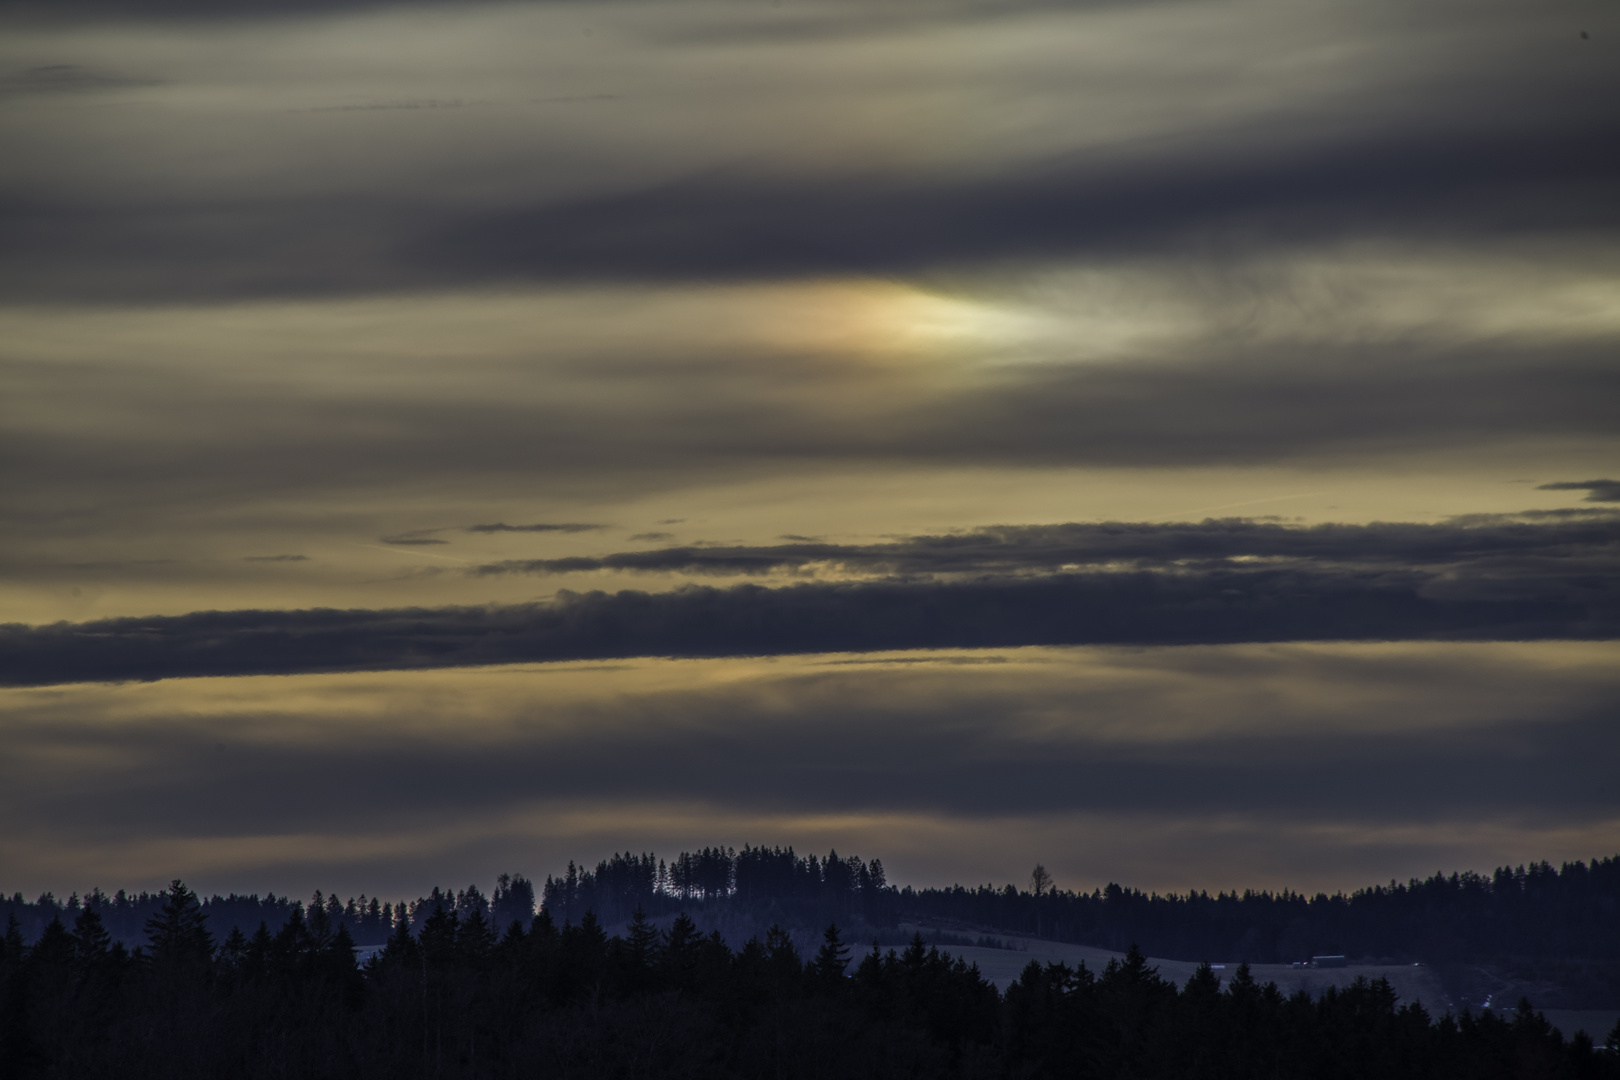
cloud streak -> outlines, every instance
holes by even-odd
[[[600,530],[606,527],[598,524],[570,523],[540,523],[513,525],[500,522],[488,524],[477,524],[465,527],[465,531],[472,533],[490,534],[501,533],[576,533]]]
[[[1469,245],[1546,234],[1573,244],[1620,228],[1610,193],[1620,176],[1614,67],[1609,46],[1543,36],[1578,7],[1440,3],[1416,16],[1402,5],[1363,4],[1311,19],[1277,4],[1228,2],[1205,13],[1177,5],[899,5],[881,15],[841,2],[773,14],[699,3],[606,5],[617,33],[587,42],[588,20],[575,4],[419,6],[363,12],[339,29],[319,20],[283,19],[286,34],[319,37],[322,47],[293,80],[249,28],[203,18],[191,26],[195,52],[153,49],[149,62],[176,67],[173,94],[223,86],[301,117],[296,123],[218,106],[191,121],[225,142],[251,131],[244,159],[262,165],[194,182],[190,126],[138,144],[28,130],[38,167],[73,169],[78,186],[33,173],[0,190],[0,280],[9,295],[34,300],[192,301],[470,288],[515,282],[668,282],[954,273],[973,265],[1186,254],[1190,250],[1260,251],[1376,238]],[[956,62],[989,32],[1029,59],[963,83]],[[12,79],[18,85],[118,87],[89,67],[41,62]],[[135,162],[152,182],[87,194],[86,141],[115,176]],[[89,12],[265,13],[285,5],[106,4]],[[559,100],[594,101],[589,122],[536,114]],[[412,106],[488,101],[488,118]],[[909,118],[900,139],[854,107]],[[364,62],[384,34],[399,57],[398,67]],[[239,56],[239,71],[221,72],[208,58],[222,48]],[[296,186],[253,182],[276,170],[298,172]],[[428,154],[455,145],[464,175]],[[321,173],[365,178],[363,196],[351,182],[310,182]],[[774,115],[791,117],[801,137],[785,141]],[[672,132],[668,143],[646,138],[648,123]],[[698,86],[687,76],[694,63],[711,72]],[[581,182],[610,168],[614,183]],[[447,53],[446,27],[465,54]]]
[[[1585,500],[1591,502],[1620,502],[1620,481],[1609,479],[1597,479],[1597,480],[1558,482],[1539,485],[1537,490],[1569,491],[1586,491]]]
[[[1529,134],[1440,134],[1299,151],[1302,160],[1209,159],[1197,153],[1172,162],[1056,164],[1030,173],[962,180],[893,178],[815,181],[707,173],[608,196],[590,195],[490,213],[403,198],[378,206],[335,195],[291,201],[269,197],[203,202],[80,206],[39,197],[0,202],[0,278],[10,295],[30,299],[174,301],[471,287],[518,282],[676,282],[799,277],[916,275],[996,262],[1145,257],[1213,244],[1247,252],[1371,238],[1436,243],[1506,241],[1527,233],[1620,229],[1620,214],[1605,196],[1620,180],[1620,151],[1612,149],[1620,118],[1598,117],[1569,130]]]
[[[550,666],[373,677],[353,675],[6,692],[0,809],[27,806],[26,829],[0,838],[9,865],[30,874],[56,854],[141,837],[147,873],[160,877],[177,857],[229,868],[360,862],[372,874],[422,874],[422,851],[478,862],[534,854],[541,874],[580,854],[572,835],[645,843],[665,829],[824,847],[864,828],[909,865],[908,880],[1022,874],[1033,859],[1061,859],[1074,881],[1128,866],[1141,885],[1256,884],[1258,862],[1247,860],[1236,883],[1215,862],[1238,847],[1273,845],[1267,880],[1298,886],[1367,870],[1503,848],[1588,857],[1620,813],[1608,772],[1620,735],[1608,720],[1618,691],[1611,646],[1404,645],[1365,645],[1053,650],[886,657],[852,669],[837,657],[774,661],[635,662],[617,667],[610,685],[592,670]],[[444,725],[434,702],[447,697],[466,704],[455,726]],[[1107,871],[1086,859],[1108,849]]]
[[[1429,639],[1476,640],[1596,639],[1620,636],[1620,602],[1607,575],[1579,563],[1572,567],[1517,567],[1514,572],[1455,575],[1407,567],[1238,569],[1226,567],[983,578],[952,583],[888,581],[859,584],[804,584],[781,588],[741,585],[727,589],[687,586],[672,592],[563,593],[550,603],[474,608],[202,612],[181,616],[0,629],[0,681],[7,685],[297,672],[400,669],[639,656],[711,657],[928,648],[988,648],[1031,645],[1106,644],[1157,645],[1267,641]]]
[[[852,573],[903,575],[1050,573],[1071,566],[1109,564],[1158,569],[1183,563],[1200,568],[1239,568],[1242,562],[1263,559],[1298,564],[1456,569],[1481,563],[1497,573],[1554,565],[1577,571],[1612,574],[1620,569],[1620,515],[1595,513],[1526,520],[1505,515],[1499,518],[1439,524],[1377,523],[1366,525],[1329,524],[1301,527],[1238,518],[1190,523],[1109,523],[998,527],[866,545],[803,542],[762,546],[687,546],[604,555],[506,561],[484,565],[468,572],[481,576],[521,573],[556,574],[610,570],[711,575],[764,574],[825,566]]]

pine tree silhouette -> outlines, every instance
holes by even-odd
[[[176,878],[166,894],[159,912],[145,923],[145,928],[149,941],[151,962],[160,967],[200,966],[208,963],[213,953],[213,941],[196,895]]]

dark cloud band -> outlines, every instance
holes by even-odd
[[[17,297],[61,299],[167,299],[323,295],[525,281],[674,281],[806,276],[915,274],[995,261],[1162,255],[1210,246],[1243,250],[1375,236],[1477,241],[1492,236],[1620,229],[1610,192],[1620,180],[1615,116],[1573,101],[1557,129],[1534,133],[1426,134],[1257,158],[1188,147],[1177,160],[1127,163],[1087,160],[975,179],[810,181],[711,173],[622,193],[470,212],[417,193],[361,202],[346,196],[86,207],[46,195],[0,200],[0,284]]]
[[[1620,570],[1620,515],[1572,513],[1528,520],[1504,516],[1439,524],[1377,523],[1366,525],[1326,524],[1305,528],[1241,519],[1165,524],[1120,522],[999,527],[864,546],[802,541],[770,546],[687,546],[586,557],[505,561],[481,566],[470,572],[482,576],[512,573],[566,573],[610,570],[719,575],[800,571],[818,564],[832,564],[846,571],[906,575],[1049,572],[1068,566],[1126,563],[1144,569],[1183,563],[1236,566],[1235,560],[1256,559],[1377,566],[1455,566],[1490,562],[1498,573],[1552,558],[1571,568],[1578,563],[1610,573]]]
[[[0,628],[0,682],[10,685],[221,675],[397,669],[634,656],[719,656],[959,647],[1083,644],[1177,644],[1305,640],[1614,638],[1620,635],[1620,604],[1607,578],[1594,583],[1588,573],[1453,582],[1431,573],[1397,569],[1383,571],[1219,570],[1205,572],[1062,574],[1033,579],[991,579],[954,584],[893,582],[717,589],[691,586],[671,593],[563,593],[553,603],[481,608],[200,612],[184,616]]]
[[[572,533],[600,530],[605,527],[598,524],[574,523],[541,523],[513,525],[502,522],[484,524],[477,524],[465,527],[467,532],[486,534],[511,532],[547,533],[551,532]]]
[[[1539,485],[1538,490],[1583,490],[1587,492],[1586,501],[1593,502],[1620,502],[1620,481],[1609,479],[1595,479],[1597,480],[1557,482]]]

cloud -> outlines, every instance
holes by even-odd
[[[290,18],[324,14],[335,10],[356,11],[386,7],[430,6],[435,0],[0,0],[0,13],[20,15],[31,20],[56,21],[95,19],[118,20],[158,20],[191,19],[213,21],[240,19]]]
[[[825,566],[846,573],[905,575],[1047,573],[1078,565],[1122,564],[1138,568],[1164,568],[1174,564],[1235,568],[1256,559],[1305,564],[1335,564],[1387,568],[1486,565],[1496,574],[1554,559],[1556,565],[1614,573],[1620,540],[1620,514],[1588,513],[1542,519],[1497,514],[1441,524],[1386,523],[1291,526],[1239,518],[1206,520],[1200,523],[1104,523],[998,527],[863,545],[835,544],[794,537],[792,543],[762,546],[684,546],[657,550],[485,564],[468,572],[481,576],[520,573],[558,574],[610,570],[710,575],[765,574]]]
[[[1607,479],[1583,481],[1557,482],[1539,485],[1537,490],[1587,490],[1586,502],[1613,502],[1620,501],[1620,481]]]
[[[474,608],[202,612],[179,616],[0,628],[0,671],[5,685],[270,673],[428,668],[515,662],[653,656],[713,657],[930,648],[990,648],[1030,645],[1103,644],[1157,645],[1267,641],[1431,639],[1478,640],[1599,639],[1620,636],[1620,599],[1613,590],[1612,561],[1560,563],[1555,556],[1470,574],[1395,565],[1189,566],[1160,570],[983,577],[954,582],[888,581],[767,588],[750,584],[724,589],[690,586],[672,592],[562,593],[550,603]]]
[[[649,541],[653,542],[665,540],[672,538],[673,534],[668,532],[646,532],[632,535],[629,539],[633,541]]]
[[[0,76],[0,97],[114,90],[162,85],[158,80],[129,77],[72,64],[56,63],[30,68],[16,75]]]
[[[603,529],[605,526],[597,524],[567,523],[540,523],[517,525],[510,525],[503,522],[488,524],[467,525],[465,531],[473,533],[529,532],[538,533],[557,532],[566,533],[576,533]]]
[[[385,102],[362,104],[331,105],[310,107],[309,112],[335,112],[419,110],[446,109],[458,109],[482,103],[474,102],[465,102],[458,99],[445,100],[429,99]]]
[[[931,364],[894,373],[809,356],[785,356],[771,371],[805,393],[772,393],[751,376],[744,349],[715,346],[707,368],[663,362],[626,358],[612,372],[577,364],[566,354],[547,359],[547,395],[538,398],[506,365],[456,370],[456,390],[425,374],[422,389],[380,395],[363,390],[365,342],[325,342],[333,378],[287,387],[223,372],[205,358],[246,344],[241,333],[223,334],[178,312],[172,354],[198,353],[177,371],[153,359],[42,363],[0,362],[12,397],[34,417],[30,430],[9,432],[8,453],[16,465],[9,512],[45,521],[65,491],[99,516],[132,499],[178,513],[291,499],[350,505],[356,491],[410,490],[421,483],[451,485],[481,494],[523,487],[562,500],[715,485],[752,476],[892,469],[1354,464],[1490,446],[1612,439],[1619,428],[1620,376],[1608,343],[1414,344],[1410,336],[1387,348],[1334,341],[1234,339],[1214,320],[1204,344],[1176,342],[1152,362],[1026,364],[935,379]],[[379,303],[359,310],[446,349],[441,312],[418,323],[399,305]],[[76,343],[88,357],[153,327],[115,319],[105,338]],[[503,330],[551,309],[539,303],[493,311]],[[185,456],[150,434],[155,426],[210,450]],[[352,317],[343,309],[310,312],[309,318]],[[637,334],[628,345],[655,350]]]
[[[865,853],[1021,878],[1032,862],[1180,886],[1270,863],[1282,884],[1307,863],[1330,880],[1579,854],[1615,836],[1616,521],[1606,485],[1544,501],[1583,508],[1407,521],[1513,507],[1532,477],[1604,476],[1620,431],[1620,202],[1620,40],[1587,5],[1500,0],[1154,3],[404,3],[290,0],[0,0],[6,164],[0,211],[3,581],[19,624],[0,628],[0,866],[270,871],[412,874],[549,868],[620,845],[859,839]],[[1254,508],[1362,524],[1133,521]],[[722,545],[657,538],[674,514]],[[314,549],[321,575],[255,565]]]
[[[309,561],[309,557],[301,554],[280,554],[265,556],[246,556],[243,561],[250,562],[296,562]]]
[[[1469,245],[1539,236],[1596,253],[1620,222],[1609,195],[1619,176],[1613,66],[1589,49],[1522,48],[1558,15],[1504,4],[1438,5],[1415,17],[1402,4],[1343,5],[1347,19],[1308,19],[1283,4],[1227,1],[1196,13],[1180,5],[1022,4],[979,10],[908,5],[898,19],[840,3],[784,16],[685,3],[615,5],[614,38],[581,56],[583,20],[576,4],[405,7],[348,20],[290,19],[286,39],[322,42],[295,76],[247,27],[203,23],[190,50],[152,50],[150,61],[208,88],[209,101],[253,100],[252,111],[222,107],[152,131],[138,145],[96,140],[109,190],[98,193],[84,157],[92,117],[29,131],[36,169],[0,203],[0,286],[19,299],[185,301],[471,288],[518,281],[707,282],[773,277],[946,275],[1017,262],[1265,251],[1373,240]],[[1026,63],[993,64],[969,87],[949,58],[979,41],[992,27]],[[202,136],[242,140],[237,167],[205,179],[185,147]],[[621,98],[583,124],[537,102]],[[238,56],[236,83],[203,58],[226,47]],[[503,101],[475,118],[423,105]],[[790,111],[800,138],[786,137],[759,102]],[[388,37],[398,64],[365,66],[379,36]],[[699,88],[686,75],[693,61],[720,73]],[[907,115],[906,138],[893,139],[886,116]],[[91,20],[80,31],[88,40],[116,32]],[[431,79],[415,57],[438,57]]]
[[[1286,159],[1208,156],[1183,171],[1166,162],[1069,164],[973,181],[824,181],[819,184],[711,174],[636,192],[584,199],[459,222],[415,242],[410,258],[477,278],[732,278],[745,276],[905,274],[987,260],[1054,259],[1083,255],[1161,253],[1216,236],[1241,248],[1370,235],[1441,237],[1569,227],[1579,220],[1603,231],[1620,227],[1620,216],[1602,194],[1620,179],[1620,151],[1580,143],[1574,130],[1503,136],[1449,134],[1335,146]]]
[[[859,181],[745,175],[721,169],[609,195],[590,194],[490,212],[443,205],[424,192],[372,205],[339,193],[291,200],[269,196],[84,206],[43,197],[0,203],[0,282],[21,299],[187,300],[469,287],[518,282],[666,282],[947,273],[977,264],[1155,256],[1211,245],[1250,254],[1300,244],[1380,239],[1454,244],[1509,240],[1527,233],[1620,229],[1620,214],[1604,196],[1620,179],[1620,160],[1595,121],[1541,134],[1435,133],[1305,150],[1282,160],[1190,149],[1182,160],[1117,163],[1072,160],[986,178],[863,177]],[[170,239],[161,249],[139,244],[159,234]]]
[[[611,672],[556,666],[376,676],[319,676],[6,692],[3,726],[8,751],[0,809],[21,826],[0,839],[12,875],[29,881],[48,860],[76,860],[75,875],[118,865],[158,878],[197,866],[238,875],[312,863],[440,874],[449,858],[542,874],[610,849],[607,837],[647,846],[673,828],[728,842],[826,843],[865,822],[864,854],[911,857],[910,880],[997,873],[1010,850],[1015,874],[1055,849],[1080,873],[1152,886],[1232,884],[1232,873],[1303,888],[1351,871],[1310,854],[1333,851],[1356,873],[1428,873],[1463,856],[1592,857],[1620,815],[1609,767],[1617,752],[1615,646],[1405,643],[1393,645],[1230,646],[1164,649],[1049,649],[881,658],[860,666],[804,661],[632,662]],[[1003,851],[960,840],[1001,831]],[[1248,846],[1270,843],[1276,862],[1249,859]],[[445,725],[436,701],[458,702],[457,724]],[[1087,866],[1081,854],[1107,850],[1109,860]],[[141,859],[115,849],[138,839]]]
[[[36,20],[102,18],[122,20],[181,18],[208,21],[240,19],[303,18],[335,11],[361,11],[378,8],[402,9],[435,7],[443,0],[0,0],[0,12],[18,12]],[[974,4],[937,2],[926,4],[897,4],[892,11],[866,12],[845,6],[831,18],[798,19],[784,27],[784,19],[747,18],[748,13],[734,14],[727,25],[735,35],[787,34],[792,36],[860,33],[887,26],[946,19],[976,21],[984,17]],[[1052,5],[1050,0],[1021,0],[1003,5],[998,11],[1038,10]],[[480,3],[496,6],[503,0],[457,0],[457,9],[471,8]],[[1093,0],[1085,6],[1096,9],[1105,8],[1118,0]],[[549,0],[551,6],[570,8],[573,0]],[[548,0],[533,0],[530,6],[546,4]],[[614,5],[621,10],[636,2]]]

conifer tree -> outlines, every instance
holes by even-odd
[[[230,933],[220,948],[218,960],[227,968],[234,970],[240,968],[245,958],[249,942],[238,926],[233,926]]]
[[[494,931],[479,907],[473,906],[460,922],[456,936],[457,950],[465,960],[481,964],[492,952],[496,942]]]
[[[767,960],[773,979],[782,987],[797,981],[802,971],[802,963],[792,941],[791,935],[779,925],[772,925],[767,934],[765,945]]]
[[[628,928],[628,936],[626,941],[629,963],[634,970],[643,971],[649,970],[657,963],[660,943],[660,935],[655,925],[648,919],[642,906],[637,904]]]
[[[0,961],[11,963],[20,963],[24,955],[25,945],[20,924],[14,912],[8,914],[6,932],[3,939],[0,939]]]
[[[257,929],[248,942],[242,965],[243,976],[250,981],[258,981],[264,979],[268,974],[274,942],[265,921],[261,920]]]
[[[287,921],[273,939],[271,953],[271,966],[280,973],[290,972],[298,968],[310,951],[310,938],[301,905],[294,905]]]
[[[409,916],[402,911],[381,954],[373,961],[379,966],[385,966],[393,968],[411,968],[419,962],[419,954],[418,943],[411,933],[411,926]]]
[[[307,908],[306,923],[309,939],[308,948],[317,952],[321,951],[329,944],[334,926],[329,908],[323,900],[323,894],[318,889],[314,894]]]
[[[76,918],[72,935],[76,960],[83,969],[90,970],[105,966],[112,954],[112,939],[97,910],[86,906]]]
[[[700,960],[702,936],[691,918],[683,912],[673,922],[664,936],[661,963],[668,979],[677,987],[689,988]]]
[[[45,967],[66,969],[71,966],[75,958],[74,942],[63,924],[59,915],[55,915],[47,925],[40,938],[28,952],[28,963],[35,968]]]
[[[811,970],[818,981],[827,986],[836,986],[841,984],[848,964],[849,950],[841,941],[839,930],[835,922],[826,928],[823,944],[811,966]]]
[[[456,942],[459,920],[452,906],[440,904],[429,915],[418,938],[418,943],[429,963],[445,963],[456,956]]]
[[[202,965],[212,959],[213,941],[196,895],[176,878],[166,893],[164,902],[156,915],[146,921],[145,928],[151,949],[150,956],[154,964],[168,967]]]

